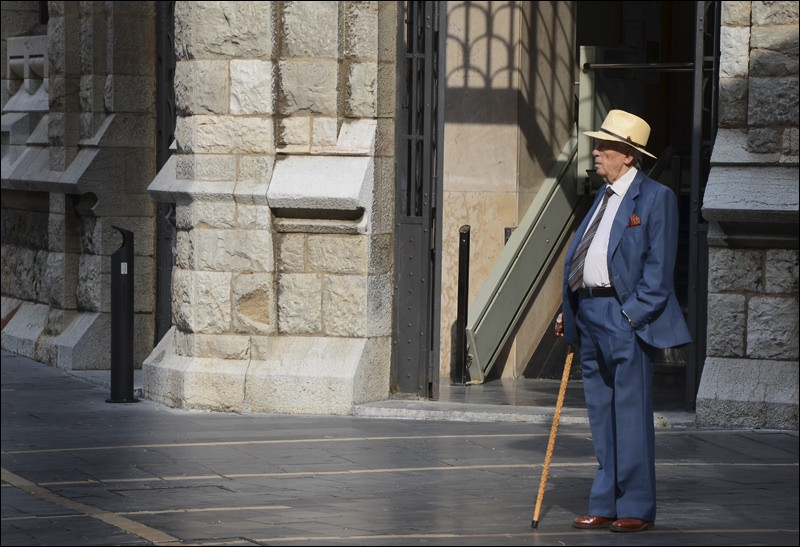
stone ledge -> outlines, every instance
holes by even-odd
[[[276,219],[296,219],[318,221],[328,221],[329,229],[336,230],[336,223],[347,225],[357,224],[359,233],[366,231],[370,212],[374,174],[373,158],[365,156],[290,156],[277,160],[267,194],[268,203]]]
[[[798,220],[800,186],[797,168],[771,165],[754,165],[745,164],[737,166],[727,165],[713,167],[709,175],[702,206],[702,215],[709,223],[708,241],[710,245],[749,248],[798,248],[798,230],[800,226]]]
[[[781,223],[797,223],[800,185],[797,168],[777,166],[718,166],[711,169],[704,196],[702,212],[706,220]]]

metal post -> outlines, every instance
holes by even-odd
[[[459,231],[459,255],[458,290],[457,317],[455,331],[455,346],[456,356],[455,361],[457,369],[457,383],[466,384],[468,376],[466,358],[467,354],[466,347],[466,329],[468,309],[470,236],[470,225],[463,225]]]
[[[115,226],[111,226],[122,234],[123,240],[121,247],[112,254],[111,261],[112,270],[111,281],[111,364],[110,397],[105,401],[111,403],[138,402],[133,393],[133,341],[134,293],[134,237],[132,232]]]

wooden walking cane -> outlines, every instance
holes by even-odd
[[[544,493],[548,474],[560,418],[561,411],[571,368],[573,356],[573,347],[569,346],[555,409],[550,435],[546,452],[545,460],[542,471],[535,509],[531,525],[534,529],[538,528],[539,514]]]

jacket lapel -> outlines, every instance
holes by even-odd
[[[643,174],[639,171],[624,196],[614,219],[609,237],[608,254],[608,258],[609,262],[620,242],[623,234],[628,224],[629,219],[635,208],[636,201],[640,194],[640,190]]]

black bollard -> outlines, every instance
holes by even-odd
[[[457,298],[457,314],[455,330],[455,361],[457,375],[455,383],[464,385],[468,382],[467,358],[466,329],[468,310],[470,235],[471,226],[463,225],[459,231],[459,260]]]
[[[137,402],[133,389],[133,355],[134,283],[134,237],[132,232],[113,225],[123,236],[122,246],[113,253],[111,259],[111,363],[110,396],[105,402],[114,403]]]

